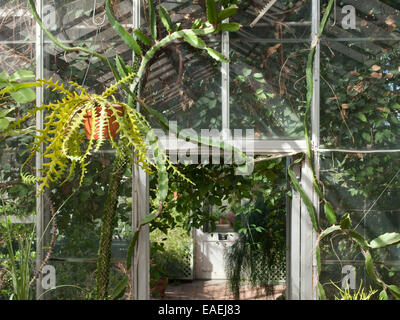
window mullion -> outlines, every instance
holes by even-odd
[[[230,86],[229,88],[230,80],[230,76],[229,72],[230,70],[230,66],[229,62],[223,62],[221,66],[221,71],[222,81],[221,85],[222,115],[222,127],[224,139],[229,139],[228,133],[230,128],[230,107],[229,103],[230,93]],[[223,32],[221,38],[222,46],[221,51],[222,49],[222,54],[229,58],[230,45],[230,41],[229,32]],[[229,18],[223,21],[225,22],[229,22]]]
[[[38,269],[42,263],[43,257],[42,235],[44,230],[44,200],[43,193],[39,194],[36,198],[36,269]],[[38,23],[36,23],[35,45],[36,63],[36,78],[44,79],[44,52],[43,48],[44,44],[44,34]],[[36,177],[40,177],[43,164],[42,151],[36,152],[35,161],[36,171],[35,173]],[[43,87],[36,87],[36,104],[38,107],[42,105],[44,101],[44,92]],[[43,111],[36,111],[36,130],[43,130]],[[41,284],[42,278],[41,273],[36,282],[36,299],[40,299],[43,292],[43,289]],[[36,7],[40,17],[43,15],[43,0],[36,0]],[[40,182],[36,182],[36,189],[39,190],[40,186]]]

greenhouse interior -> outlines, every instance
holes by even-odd
[[[400,204],[397,199],[400,195],[400,0],[5,0],[0,2],[0,300],[400,300]]]

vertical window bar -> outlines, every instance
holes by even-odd
[[[228,135],[230,127],[230,107],[229,103],[230,89],[230,73],[229,75],[230,67],[230,63],[223,62],[221,66],[221,74],[222,78],[221,87],[222,112],[222,128],[223,136],[224,140],[228,139],[230,135]],[[229,32],[223,32],[221,38],[222,46],[221,50],[223,55],[229,58],[230,45],[229,40],[230,42]],[[223,21],[225,23],[229,22],[229,18]]]
[[[137,240],[133,257],[132,269],[133,277],[133,300],[146,300],[150,299],[150,249],[149,226],[145,226],[142,230]],[[149,214],[149,205],[150,201],[149,188],[149,175],[138,165],[134,163],[132,170],[132,225],[133,232],[136,231],[137,227],[142,219]],[[133,26],[135,29],[140,27],[141,23],[141,0],[133,0]],[[140,108],[139,103],[137,105],[138,111]],[[136,59],[133,52],[133,59]]]
[[[313,76],[314,88],[313,95],[311,116],[312,126],[312,135],[311,133],[312,140],[312,144],[315,148],[319,148],[320,132],[320,40],[317,45],[315,54],[313,70]],[[318,35],[320,24],[320,14],[319,16],[320,8],[320,0],[313,0],[312,7],[312,42],[314,43]]]
[[[312,135],[311,133],[312,141],[311,145],[315,148],[313,149],[318,151],[320,143],[320,40],[317,45],[314,59],[313,74],[313,84],[314,82],[313,90],[312,111],[311,115],[312,127]],[[312,7],[312,41],[314,42],[317,38],[320,26],[320,0],[313,0]],[[317,284],[315,281],[317,278],[317,265],[315,256],[313,253],[313,271],[313,289],[312,296],[314,299],[318,299],[317,288]],[[316,178],[319,179],[319,166],[320,164],[318,152],[314,152],[314,169]],[[319,203],[320,199],[315,191],[313,193],[313,205],[316,211],[317,219],[319,219]],[[313,229],[313,236],[312,238],[313,248],[312,252],[314,252],[314,245],[316,242],[316,235]]]
[[[40,268],[43,258],[43,251],[41,237],[44,230],[44,202],[43,194],[36,197],[36,269]],[[36,58],[36,78],[44,78],[44,72],[43,65],[44,61],[43,56],[43,40],[44,34],[38,23],[36,23],[35,48]],[[36,167],[36,177],[40,177],[43,163],[42,154],[40,151],[36,153],[35,163]],[[44,99],[44,92],[42,87],[36,87],[36,106],[42,106]],[[43,130],[43,112],[39,110],[36,114],[36,130]],[[43,292],[41,284],[42,280],[41,274],[36,281],[36,297],[38,300]],[[36,8],[41,18],[43,15],[43,0],[36,0]],[[39,183],[36,183],[36,189],[39,190]]]
[[[137,193],[137,186],[136,179],[138,176],[138,168],[136,164],[132,164],[132,219],[131,223],[132,227],[132,235],[138,227],[138,208],[137,204],[138,200]],[[132,19],[133,28],[137,28],[138,25],[140,25],[140,0],[133,0],[132,7],[133,14]],[[135,266],[135,255],[133,255],[132,268],[131,267],[132,277],[132,286],[133,290],[132,295],[132,299],[135,300],[137,299],[137,293],[138,289],[137,282],[137,270]],[[136,60],[135,59],[135,54],[132,50],[132,61]],[[140,108],[137,102],[137,108]]]

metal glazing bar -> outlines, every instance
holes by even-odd
[[[133,257],[133,265],[132,269],[133,275],[133,300],[148,300],[150,296],[150,252],[149,225],[142,228],[135,247],[135,251]],[[141,167],[134,163],[132,173],[132,197],[133,201],[132,212],[132,229],[135,231],[140,222],[145,216],[149,214],[149,204],[150,200],[149,189],[149,176]],[[139,28],[141,24],[141,0],[133,0],[133,22],[134,28]],[[139,104],[137,104],[138,111],[140,109]],[[136,59],[133,52],[133,59]]]
[[[43,251],[41,237],[44,230],[44,198],[42,194],[36,197],[36,268],[39,268],[43,259]],[[44,34],[38,23],[36,23],[36,42],[35,46],[36,60],[36,78],[44,78],[44,70],[43,65],[44,61],[43,57],[43,42]],[[36,176],[40,177],[43,163],[42,155],[41,152],[37,152],[35,160],[36,170]],[[42,87],[36,87],[36,105],[41,106],[44,100],[44,91]],[[39,110],[36,114],[36,130],[43,130],[43,112]],[[41,284],[42,276],[40,275],[37,280],[36,285],[36,297],[38,300],[43,292]],[[43,14],[43,0],[36,0],[36,8],[41,18]],[[39,190],[39,183],[36,184],[36,189]]]
[[[313,95],[311,115],[311,126],[312,132],[311,136],[312,140],[312,145],[315,149],[319,149],[320,127],[320,92],[319,94],[320,86],[320,42],[318,42],[314,59],[313,74],[313,84],[314,88]],[[313,0],[312,7],[312,44],[317,39],[320,26],[320,18],[319,14],[320,8],[320,0]]]
[[[229,104],[230,88],[230,63],[223,62],[221,66],[221,74],[222,78],[221,81],[222,114],[222,128],[224,136],[224,139],[226,139],[230,136],[228,134],[230,127],[230,108]],[[230,41],[229,32],[223,32],[221,36],[221,43],[222,47],[221,50],[223,55],[229,57],[230,45]],[[229,22],[229,18],[223,21],[225,22]]]
[[[319,148],[320,142],[320,42],[318,42],[315,53],[313,71],[313,93],[311,117],[311,140],[312,138],[311,144],[313,148]],[[320,26],[320,0],[312,0],[312,24],[311,28],[312,34],[312,44],[317,39]],[[314,252],[315,252],[316,235],[314,230],[312,228],[312,238],[311,236],[312,245],[310,248],[312,252],[312,288],[313,292],[311,294],[312,299],[317,299],[317,265]],[[319,179],[319,171],[320,161],[318,153],[314,153],[314,168],[316,179]],[[320,199],[314,189],[312,200],[318,219],[319,213],[319,203]]]

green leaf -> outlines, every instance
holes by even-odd
[[[263,75],[261,74],[263,73],[254,73],[253,76],[257,82],[263,83],[267,83],[266,82]]]
[[[9,80],[9,76],[7,72],[4,71],[0,73],[0,82],[8,82]]]
[[[313,229],[318,232],[318,226],[316,218],[316,213],[312,203],[298,181],[296,176],[293,170],[292,171],[292,166],[300,161],[303,158],[299,158],[299,159],[292,163],[288,170],[288,174],[292,183],[294,187],[299,193],[303,201],[306,206],[308,212],[312,223]]]
[[[121,298],[125,293],[127,285],[129,281],[129,277],[127,276],[125,276],[117,285],[113,291],[111,295],[111,299],[113,300],[117,300]]]
[[[248,68],[243,68],[242,71],[243,75],[247,77],[248,76],[252,73],[252,70]]]
[[[365,254],[365,265],[367,272],[370,277],[375,283],[380,284],[380,282],[377,277],[375,273],[372,257],[370,253],[370,252],[367,251]]]
[[[351,230],[350,232],[349,230],[349,236],[355,241],[363,248],[365,249],[368,248],[369,245],[368,244],[364,237],[355,231]]]
[[[214,25],[218,23],[218,15],[215,0],[207,0],[206,3],[206,8],[207,18],[210,24]]]
[[[140,47],[136,41],[128,31],[120,24],[118,22],[115,18],[111,7],[110,0],[106,0],[106,13],[111,25],[114,29],[128,46],[129,48],[133,50],[135,54],[141,56],[143,55],[142,51]]]
[[[161,21],[166,29],[169,33],[173,31],[173,25],[170,17],[169,14],[165,8],[161,6],[159,6],[159,14]]]
[[[20,70],[11,75],[10,80],[11,81],[21,81],[30,80],[35,78],[35,76],[34,72],[26,70]]]
[[[197,18],[193,24],[191,29],[199,29],[202,25],[202,20],[200,17],[198,20]]]
[[[367,118],[366,118],[365,114],[364,114],[360,112],[356,114],[358,115],[357,116],[361,121],[366,122],[367,122]]]
[[[149,12],[150,30],[152,36],[154,40],[157,40],[157,33],[156,18],[155,9],[153,0],[148,0]]]
[[[320,248],[318,245],[316,248],[316,257],[317,269],[317,273],[320,274],[321,272],[321,265]]]
[[[4,130],[8,128],[9,124],[9,120],[5,118],[0,118],[0,130]]]
[[[326,294],[321,283],[318,280],[317,287],[318,285],[319,295],[321,300],[326,300]]]
[[[337,223],[337,219],[335,214],[334,211],[333,207],[330,203],[326,201],[324,205],[324,210],[326,217],[331,224],[333,225]]]
[[[184,36],[184,40],[187,42],[192,46],[199,49],[204,49],[206,46],[205,42],[201,39],[195,34],[191,32],[186,32]]]
[[[371,142],[371,135],[368,133],[364,132],[363,131],[362,136],[367,142]]]
[[[133,32],[133,33],[137,38],[140,41],[144,44],[148,46],[152,46],[153,43],[151,39],[145,34],[140,30],[139,29],[135,29]]]
[[[347,213],[341,217],[340,222],[340,226],[342,230],[350,229],[352,225],[352,222],[349,213]]]
[[[215,50],[210,48],[206,48],[207,51],[210,56],[217,61],[222,62],[229,62],[229,59],[219,52]]]
[[[121,78],[125,78],[128,74],[129,73],[126,67],[125,63],[122,58],[121,58],[118,54],[115,59],[118,72]]]
[[[386,290],[382,290],[379,295],[379,300],[388,300],[388,296]]]
[[[163,171],[159,172],[158,177],[158,184],[157,197],[160,202],[164,202],[167,197],[168,191],[168,174],[165,169],[165,171]]]
[[[11,107],[13,108],[3,109],[5,110],[0,110],[0,118],[3,118],[7,116],[7,114],[8,114],[14,110],[15,110],[15,107]]]
[[[395,285],[389,285],[388,287],[389,291],[393,296],[396,300],[400,300],[400,288]]]
[[[174,30],[173,31],[175,32],[179,30],[181,26],[181,25],[180,21],[179,23],[176,23],[174,27]]]
[[[230,7],[223,10],[218,13],[218,16],[217,21],[220,22],[224,21],[224,20],[237,14],[238,9],[239,8],[235,5],[230,6]]]
[[[156,214],[154,213],[152,213],[148,215],[143,218],[140,223],[140,226],[143,226],[151,222],[156,218]]]
[[[374,249],[383,248],[391,245],[396,244],[400,242],[400,234],[398,233],[386,233],[376,238],[371,241],[369,246]]]
[[[340,226],[334,225],[332,226],[331,226],[321,232],[320,237],[321,240],[328,235],[336,231],[339,231],[340,230]]]
[[[224,23],[219,26],[219,27],[221,31],[226,32],[236,32],[240,30],[240,24],[236,23]]]
[[[11,91],[10,94],[11,96],[16,102],[21,103],[27,103],[31,102],[35,100],[36,96],[35,92],[32,89],[28,88],[23,88],[16,91]]]
[[[133,257],[134,248],[137,241],[139,235],[139,231],[136,231],[133,236],[128,247],[126,260],[127,270],[129,270],[131,266]]]

